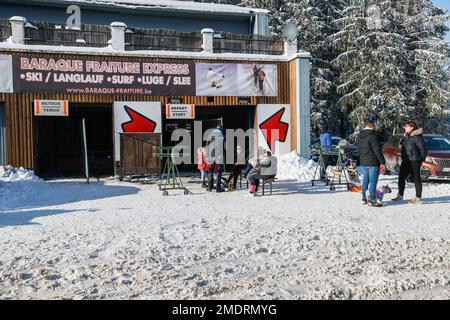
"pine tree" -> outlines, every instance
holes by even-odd
[[[357,132],[359,126],[366,117],[375,114],[385,133],[390,134],[398,130],[405,118],[419,120],[427,131],[443,132],[448,129],[449,84],[450,79],[448,54],[450,46],[443,40],[445,32],[449,29],[444,25],[448,18],[445,11],[434,6],[429,0],[233,0],[216,0],[211,2],[232,4],[269,10],[270,28],[272,33],[281,34],[286,23],[291,22],[297,24],[299,48],[312,54],[311,86],[312,112],[312,130],[316,133],[319,123],[325,123],[342,136]]]
[[[448,54],[449,50],[448,43],[444,40],[445,32],[449,30],[445,25],[447,18],[446,11],[436,7],[429,0],[416,0],[410,2],[408,7],[405,8],[409,18],[404,25],[405,31],[408,35],[408,47],[410,51],[410,83],[412,90],[410,98],[410,111],[408,114],[409,118],[418,120],[427,132],[432,132],[441,133],[447,131],[448,119],[448,105],[450,97],[449,86]]]
[[[333,31],[330,22],[338,17],[342,5],[342,1],[330,1],[326,2],[319,0],[298,0],[289,2],[284,6],[288,17],[286,23],[290,22],[297,25],[298,37],[297,36],[298,44],[300,49],[311,53],[312,58],[311,81],[311,105],[312,109],[311,116],[312,132],[317,135],[319,125],[325,123],[336,133],[340,131],[339,112],[337,108],[335,79],[336,74],[333,68],[330,64],[330,60],[334,57],[334,52],[325,40]]]
[[[447,18],[442,10],[436,8],[427,0],[399,0],[395,1],[365,0],[351,0],[349,5],[344,9],[344,17],[335,21],[340,31],[330,37],[333,46],[342,52],[333,62],[340,72],[338,91],[340,96],[339,102],[344,112],[349,112],[351,124],[356,127],[369,115],[375,114],[385,133],[391,133],[400,127],[401,123],[408,118],[419,120],[428,131],[442,131],[442,126],[438,126],[446,116],[449,97],[447,89],[449,76],[445,68],[448,47],[443,38],[446,28],[444,24]]]
[[[408,64],[406,44],[407,39],[396,31],[401,23],[401,16],[395,8],[389,2],[356,0],[352,0],[350,5],[345,8],[342,18],[335,21],[338,31],[329,38],[333,47],[341,52],[337,58],[332,61],[333,65],[340,71],[338,90],[339,102],[343,112],[349,114],[349,120],[356,129],[368,116],[377,115],[379,126],[390,130],[397,125],[396,119],[407,113],[407,98],[404,93],[406,82],[406,72]],[[374,5],[379,2],[381,6]]]
[[[331,22],[335,19],[340,17],[340,13],[345,4],[344,0],[333,0],[329,1],[317,0],[293,0],[289,1],[281,0],[243,0],[237,4],[248,7],[252,7],[261,8],[269,10],[270,29],[272,33],[281,35],[286,24],[291,22],[297,25],[298,33],[298,45],[301,50],[310,52],[312,56],[311,85],[312,113],[312,132],[317,134],[319,123],[326,123],[335,133],[342,132],[342,120],[336,97],[336,73],[330,62],[335,56],[333,49],[325,40],[328,36],[334,32]],[[236,4],[235,0],[232,4]]]

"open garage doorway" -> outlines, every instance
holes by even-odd
[[[82,119],[85,118],[86,128],[88,161],[90,176],[95,177],[113,175],[114,171],[113,156],[113,130],[112,109],[112,105],[69,104],[69,116],[65,117],[35,117],[37,143],[37,171],[40,176],[49,177],[84,177],[84,162],[82,132]]]
[[[202,135],[209,129],[215,128],[220,122],[224,129],[242,129],[245,131],[254,127],[255,111],[257,107],[251,106],[196,106],[195,113],[195,121],[201,121],[202,125]],[[186,172],[197,172],[197,165],[194,161],[194,156],[197,152],[194,148],[194,119],[166,119],[165,117],[163,125],[163,144],[166,146],[175,146],[178,142],[171,141],[171,137],[174,130],[179,129],[185,129],[191,133],[191,165],[182,164],[178,166],[178,170]],[[246,150],[249,150],[249,141],[246,141]],[[230,169],[232,167],[227,165],[226,169]]]

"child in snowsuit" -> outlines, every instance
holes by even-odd
[[[380,201],[383,201],[384,195],[388,193],[391,193],[392,191],[388,184],[387,186],[378,187],[375,194],[377,199]]]
[[[199,148],[197,152],[198,158],[198,170],[199,170],[201,175],[200,178],[202,186],[206,188],[207,186],[206,182],[207,168],[208,166],[206,162],[206,158],[205,149],[203,148]]]

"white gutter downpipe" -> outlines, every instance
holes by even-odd
[[[307,54],[298,53],[295,59],[296,61],[296,73],[297,75],[296,92],[297,139],[297,150],[302,157],[309,158],[311,153],[310,147],[311,143],[311,106],[310,83],[310,68],[311,70],[310,62],[311,56]]]

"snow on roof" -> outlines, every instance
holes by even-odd
[[[55,46],[43,45],[32,45],[16,44],[9,41],[0,42],[0,52],[4,51],[27,52],[52,53],[80,54],[95,55],[108,55],[119,56],[159,58],[174,58],[197,59],[223,60],[258,61],[289,61],[297,57],[302,58],[311,58],[310,54],[307,52],[300,52],[292,56],[280,55],[247,54],[233,53],[221,53],[193,52],[152,50],[132,51],[116,51],[110,46],[102,48],[84,47]]]
[[[254,13],[267,13],[270,11],[263,9],[249,8],[232,5],[209,3],[204,3],[189,1],[165,0],[44,0],[29,0],[29,2],[54,3],[67,3],[67,5],[83,5],[102,6],[133,9],[142,9],[174,11],[197,12],[219,13],[223,14],[250,15]]]

